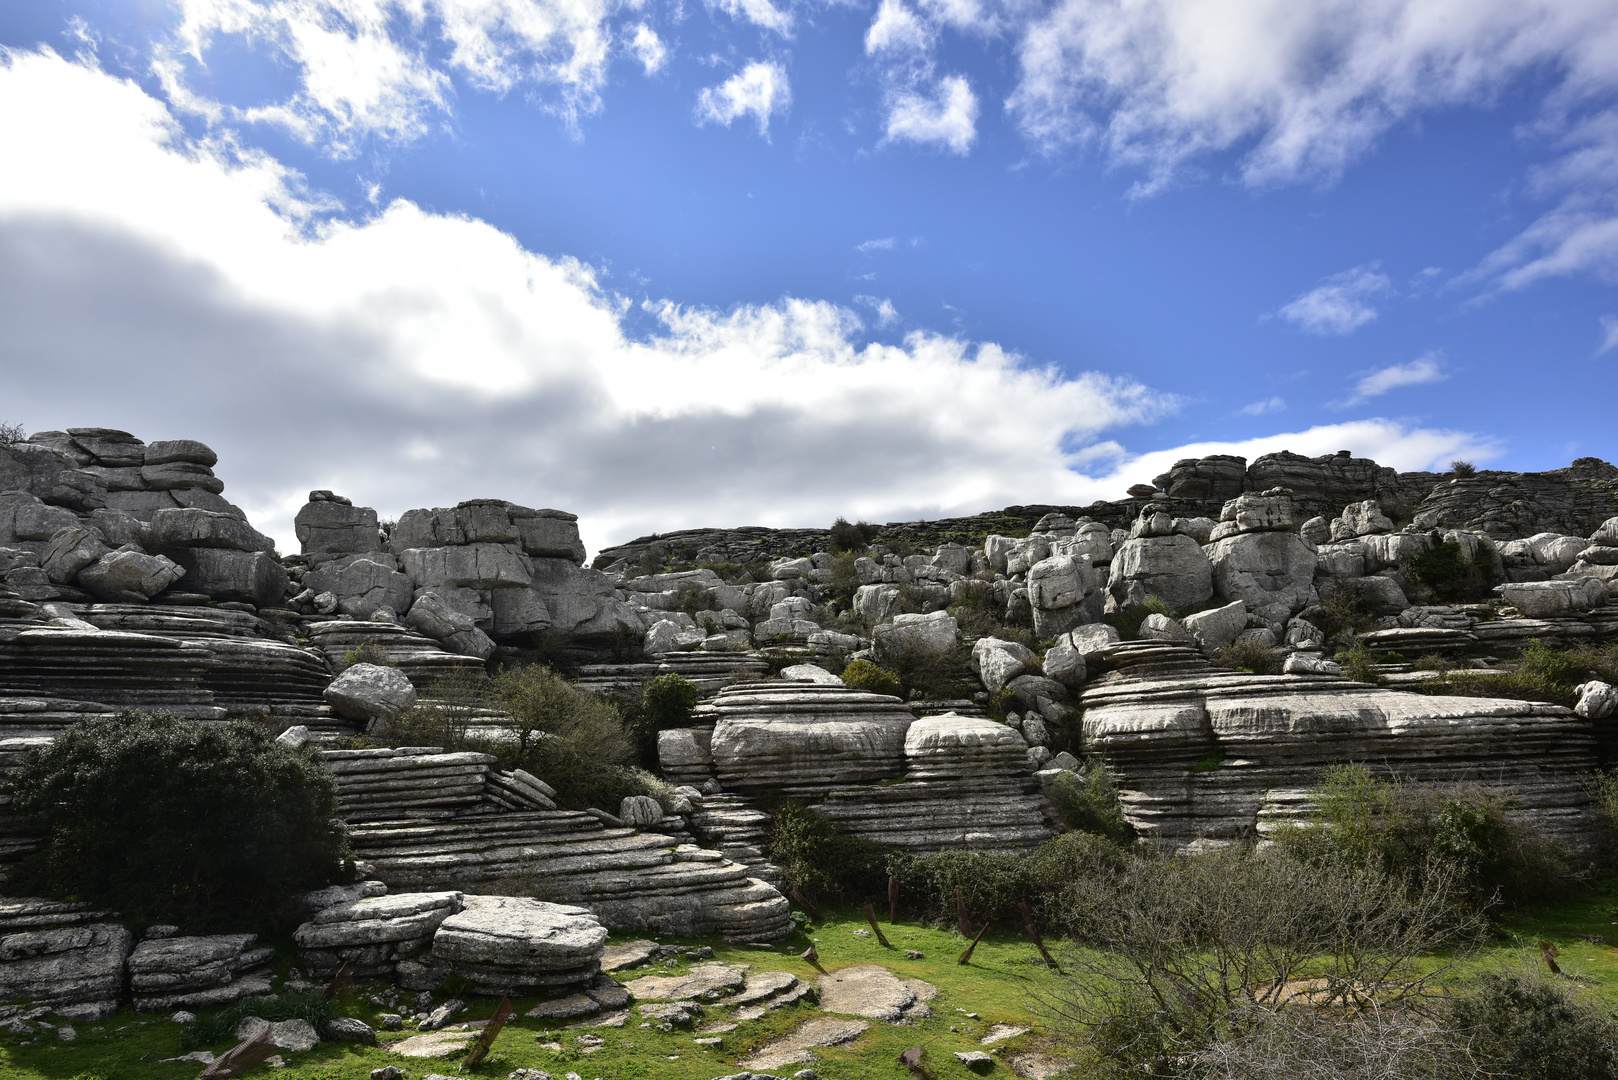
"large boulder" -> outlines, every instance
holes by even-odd
[[[355,721],[395,718],[416,702],[417,692],[407,676],[396,668],[360,662],[351,666],[341,673],[325,690],[324,699],[340,716]]]
[[[1226,601],[1242,600],[1248,610],[1271,622],[1282,622],[1305,607],[1319,602],[1313,583],[1317,560],[1315,551],[1299,536],[1290,532],[1268,531],[1247,533],[1214,542],[1208,550],[1217,592]]]
[[[479,628],[471,615],[462,610],[438,591],[429,589],[417,593],[405,619],[407,625],[456,653],[486,659],[494,652],[494,642]]]
[[[245,552],[274,553],[274,543],[270,538],[260,533],[245,521],[231,514],[202,509],[176,507],[154,511],[150,519],[149,542],[152,550],[166,554],[174,550],[198,548],[228,549]]]
[[[485,543],[481,542],[457,546],[407,548],[399,552],[400,563],[416,589],[469,588],[481,590],[530,587],[533,581],[533,563],[513,544]]]
[[[1096,580],[1088,556],[1054,555],[1029,567],[1027,579],[1028,597],[1032,610],[1036,634],[1042,638],[1052,637],[1090,620],[1082,605],[1086,597],[1096,591]]]
[[[1131,539],[1119,545],[1112,560],[1108,582],[1109,608],[1116,609],[1138,605],[1154,595],[1172,609],[1177,610],[1202,605],[1213,596],[1213,571],[1209,559],[1194,539],[1182,534]]]
[[[260,607],[275,606],[283,600],[290,582],[286,571],[274,557],[267,553],[211,547],[175,548],[167,552],[185,572],[188,591],[203,593],[217,600],[250,603]]]
[[[125,962],[133,945],[131,932],[114,923],[97,923],[56,929],[27,930],[0,936],[0,1001],[42,1001],[54,1004],[100,1002],[115,1003],[123,992]]]
[[[17,491],[0,493],[0,546],[9,546],[20,542],[47,541],[62,529],[79,527],[79,520],[73,512],[63,507],[46,505],[30,493]]]
[[[1553,618],[1578,616],[1606,603],[1610,594],[1604,581],[1593,578],[1581,578],[1576,580],[1561,581],[1512,583],[1498,586],[1496,591],[1522,615],[1531,618]]]
[[[1012,679],[1028,671],[1035,663],[1035,654],[1022,644],[993,637],[984,637],[975,642],[972,649],[970,664],[986,688],[992,691],[999,691]]]
[[[362,554],[353,554],[322,562],[305,576],[303,586],[317,593],[330,592],[338,599],[340,612],[366,619],[380,608],[387,607],[396,612],[403,612],[411,606],[413,592],[412,581],[408,576],[398,571],[392,555],[378,550]],[[317,506],[332,504],[312,503]]]
[[[1205,653],[1213,653],[1234,641],[1247,627],[1247,610],[1244,601],[1237,599],[1221,607],[1192,614],[1180,622]]]
[[[330,553],[335,554],[355,554],[381,551],[381,543],[376,511],[369,507],[354,507],[350,500],[324,490],[310,492],[309,501],[298,512],[294,521],[296,535],[304,554]]]
[[[400,517],[390,536],[390,547],[398,555],[411,548],[447,547],[481,543],[512,544],[531,558],[564,558],[577,565],[583,562],[584,550],[578,533],[576,516],[562,511],[528,508],[500,500],[479,499],[460,503],[456,507],[410,510]]]
[[[892,617],[898,604],[900,595],[900,586],[892,584],[872,584],[860,586],[855,592],[853,600],[853,609],[862,618],[872,623]]]
[[[1294,525],[1294,509],[1290,492],[1282,487],[1258,493],[1245,493],[1225,503],[1221,511],[1220,521],[1211,534],[1211,539],[1218,540],[1229,536],[1264,531],[1289,531]]]
[[[100,535],[81,527],[71,527],[57,530],[40,553],[40,565],[52,583],[60,585],[72,581],[81,570],[93,563],[108,550]]]
[[[520,897],[496,896],[465,896],[463,910],[443,920],[433,937],[430,966],[469,983],[473,992],[489,995],[516,995],[590,982],[600,970],[600,960],[609,933],[587,909]]]
[[[1383,513],[1376,500],[1366,500],[1346,506],[1340,517],[1330,523],[1330,538],[1335,541],[1352,539],[1368,535],[1389,533],[1393,531],[1393,522]]]
[[[141,602],[159,594],[186,575],[186,570],[166,557],[150,555],[133,548],[121,548],[101,556],[95,563],[78,572],[78,585],[102,600],[117,602]]]

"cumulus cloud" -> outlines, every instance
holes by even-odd
[[[728,127],[737,119],[750,114],[755,118],[760,134],[767,137],[770,118],[777,112],[784,112],[790,107],[791,93],[786,71],[774,62],[753,61],[719,86],[704,88],[699,95],[697,109],[698,123],[715,122]]]
[[[768,0],[710,0],[710,6],[724,12],[734,19],[786,36],[791,34],[793,23],[792,14],[776,7]]]
[[[526,86],[569,123],[599,108],[610,41],[606,0],[177,0],[181,20],[170,40],[159,47],[153,65],[172,101],[211,118],[275,124],[338,155],[353,153],[358,142],[370,136],[406,141],[422,136],[451,107],[453,73],[478,90],[502,93]],[[195,72],[209,64],[212,49],[221,38],[250,44],[299,72],[298,89],[286,99],[251,108],[228,108],[192,90]]]
[[[592,545],[692,524],[805,524],[844,514],[873,517],[939,516],[1021,501],[1088,501],[1113,491],[1072,464],[1100,432],[1165,416],[1177,400],[1129,379],[1034,366],[997,346],[918,331],[896,346],[864,342],[860,318],[840,306],[795,298],[722,312],[649,302],[659,332],[632,340],[624,331],[625,301],[602,290],[586,265],[536,255],[490,225],[397,201],[362,221],[326,214],[296,192],[298,179],[268,156],[240,157],[208,143],[186,143],[168,110],[134,84],[48,54],[11,54],[0,68],[0,142],[31,167],[0,171],[0,367],[6,372],[6,412],[34,430],[82,423],[127,428],[146,438],[197,437],[217,447],[228,495],[289,547],[291,515],[311,488],[332,488],[388,514],[485,495],[578,511]],[[830,446],[839,447],[839,470],[805,469]]]
[[[884,142],[901,141],[936,145],[958,155],[967,155],[975,139],[978,102],[967,79],[961,76],[948,76],[939,81],[935,95],[929,96],[910,90],[895,91],[890,98],[885,125]]]
[[[1306,332],[1322,335],[1345,335],[1376,319],[1378,314],[1372,303],[1392,292],[1391,280],[1371,263],[1328,277],[1321,285],[1299,296],[1279,309],[1280,316]]]
[[[868,240],[856,245],[855,249],[862,254],[869,254],[876,251],[882,251],[893,250],[896,244],[896,240],[893,236]]]
[[[1618,9],[1604,0],[1231,0],[1186,3],[1178,0],[1059,0],[1024,26],[1019,44],[1020,80],[1007,106],[1028,137],[1048,151],[1095,144],[1114,160],[1145,169],[1142,193],[1162,187],[1187,161],[1209,153],[1237,151],[1243,178],[1253,185],[1335,176],[1393,125],[1424,110],[1462,104],[1485,104],[1509,82],[1536,70],[1556,73],[1565,99],[1604,94],[1618,83]]]
[[[856,295],[855,302],[871,309],[875,316],[879,327],[886,328],[898,322],[899,316],[895,307],[889,299],[876,297],[868,295]]]
[[[921,19],[901,0],[883,0],[865,36],[864,42],[867,55],[873,55],[886,52],[922,51],[931,47],[935,36],[932,28]]]
[[[630,41],[630,50],[642,65],[645,73],[649,76],[662,69],[667,60],[667,48],[653,29],[645,23],[640,23],[633,26]]]
[[[1239,415],[1250,416],[1260,416],[1285,410],[1286,404],[1284,399],[1278,396],[1251,403],[1237,411]]]
[[[1429,353],[1407,364],[1393,365],[1368,372],[1359,379],[1351,396],[1340,403],[1339,407],[1350,407],[1403,387],[1428,384],[1444,381],[1449,377],[1442,367],[1438,353]]]

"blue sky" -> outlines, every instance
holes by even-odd
[[[839,514],[881,520],[1110,497],[1190,453],[1355,450],[1403,468],[1441,467],[1454,456],[1515,469],[1557,468],[1579,455],[1618,456],[1612,413],[1618,328],[1618,3],[1481,0],[949,0],[872,2],[472,0],[73,0],[0,9],[0,372],[0,415],[35,428],[95,423],[215,444],[229,494],[285,543],[305,491],[330,486],[388,512],[491,495],[578,511],[591,546],[684,525],[815,524]]]

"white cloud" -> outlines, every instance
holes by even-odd
[[[719,86],[704,88],[699,95],[697,109],[699,123],[711,121],[727,126],[739,118],[750,114],[755,118],[760,134],[767,137],[770,118],[777,112],[785,112],[791,104],[791,93],[786,73],[782,67],[771,62],[754,61]]]
[[[1183,164],[1202,155],[1233,150],[1241,154],[1240,172],[1250,185],[1335,176],[1393,125],[1424,110],[1467,104],[1487,105],[1510,82],[1533,72],[1554,73],[1565,99],[1604,94],[1618,83],[1618,8],[1607,0],[1135,0],[1060,0],[1024,27],[1019,49],[1022,76],[1007,106],[1029,137],[1049,151],[1095,143],[1114,160],[1147,170],[1142,192],[1167,184]]]
[[[1448,378],[1439,361],[1439,354],[1429,353],[1407,364],[1394,365],[1369,372],[1359,379],[1350,398],[1340,403],[1340,407],[1349,407],[1403,387],[1428,384],[1444,381]]]
[[[1377,312],[1371,303],[1389,294],[1392,290],[1390,278],[1376,269],[1376,264],[1366,264],[1327,278],[1321,285],[1299,296],[1278,310],[1280,316],[1307,332],[1322,335],[1345,335],[1377,318]]]
[[[1618,347],[1618,316],[1610,315],[1605,315],[1600,318],[1600,324],[1604,333],[1603,341],[1598,351],[1598,355]]]
[[[1284,411],[1286,407],[1286,401],[1278,395],[1270,398],[1252,403],[1238,410],[1239,415],[1252,416],[1260,416],[1276,412]]]
[[[340,155],[354,152],[359,141],[372,136],[401,140],[420,138],[450,107],[455,73],[476,89],[503,94],[521,86],[558,92],[545,105],[570,122],[599,108],[610,39],[605,0],[176,0],[182,17],[170,43],[158,48],[153,67],[175,104],[214,119],[272,123]],[[251,109],[228,108],[194,93],[187,78],[195,67],[208,65],[212,46],[218,38],[241,38],[299,72],[299,89],[287,99]],[[436,59],[447,48],[446,61]]]
[[[866,54],[873,55],[888,51],[924,51],[931,47],[934,37],[933,30],[900,0],[883,0],[866,34],[864,41]]]
[[[896,346],[862,342],[860,319],[843,307],[796,298],[721,312],[649,303],[661,329],[648,339],[625,335],[625,300],[602,291],[586,265],[538,256],[481,220],[434,214],[401,200],[362,221],[320,220],[295,192],[297,178],[271,159],[185,142],[168,111],[135,84],[47,54],[8,54],[0,65],[0,144],[29,168],[0,170],[0,362],[6,377],[6,414],[35,430],[84,423],[123,427],[147,438],[196,437],[215,445],[228,495],[291,548],[290,518],[310,488],[331,488],[388,514],[485,495],[577,511],[592,545],[695,524],[805,524],[847,516],[933,517],[1026,501],[1087,502],[1112,490],[1073,465],[1101,432],[1169,414],[1178,401],[1126,378],[1033,366],[995,345],[916,331]],[[837,446],[837,469],[803,468]]]
[[[959,76],[949,76],[939,81],[936,97],[928,97],[910,90],[897,91],[891,95],[885,127],[884,142],[904,141],[939,145],[958,155],[967,155],[976,136],[975,125],[978,113],[978,102],[966,78]]]
[[[889,299],[865,295],[858,295],[854,298],[857,303],[872,309],[876,316],[878,326],[886,328],[898,322],[899,316],[895,307]]]
[[[897,241],[893,236],[868,240],[856,245],[855,249],[862,254],[869,254],[875,251],[882,251],[893,250]]]
[[[768,0],[710,0],[710,5],[724,12],[733,18],[785,36],[790,36],[793,25],[793,18],[790,12],[777,8]]]
[[[653,29],[645,23],[639,23],[634,26],[629,48],[642,65],[645,73],[649,76],[654,74],[664,66],[667,60],[667,48]]]

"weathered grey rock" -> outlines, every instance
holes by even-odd
[[[718,718],[710,746],[715,770],[726,791],[778,790],[791,794],[809,794],[832,786],[891,778],[903,772],[905,734],[915,717],[898,699],[843,687],[778,682],[737,684],[724,688],[712,702]]]
[[[1166,615],[1159,613],[1152,613],[1142,622],[1137,636],[1143,640],[1157,640],[1190,642],[1194,640],[1189,631],[1177,621]]]
[[[860,586],[855,592],[853,607],[860,617],[870,622],[875,622],[890,618],[894,615],[900,596],[900,586],[892,584],[871,584]]]
[[[446,918],[436,931],[427,965],[446,975],[466,980],[477,993],[508,995],[590,983],[599,971],[601,952],[609,933],[587,909],[519,897],[495,896],[467,896],[461,911]]]
[[[339,500],[328,491],[311,492],[311,499],[299,510],[294,520],[296,535],[304,554],[330,553],[349,554],[376,552],[382,550],[376,510],[366,507],[355,507],[347,500]]]
[[[251,603],[260,607],[277,606],[286,595],[290,582],[286,571],[272,555],[262,552],[252,552],[213,547],[171,548],[172,559],[185,570],[187,590],[205,594],[217,600]]]
[[[861,1016],[892,1023],[900,1021],[919,999],[918,988],[909,980],[902,980],[887,969],[877,965],[855,965],[821,976],[818,983],[819,1006],[824,1012]]]
[[[1578,715],[1590,720],[1606,719],[1618,714],[1618,688],[1600,680],[1593,680],[1574,687],[1578,699],[1573,711]]]
[[[1497,587],[1496,591],[1521,614],[1529,618],[1556,618],[1573,616],[1587,612],[1607,602],[1608,592],[1604,583],[1591,577],[1569,581],[1509,583]]]
[[[1270,620],[1284,622],[1286,618],[1319,601],[1313,583],[1317,555],[1296,533],[1272,532],[1247,533],[1214,542],[1208,549],[1216,592],[1227,601],[1242,600],[1248,611]]]
[[[1331,541],[1331,524],[1324,516],[1317,516],[1309,519],[1302,524],[1299,529],[1299,534],[1305,541],[1318,547]]]
[[[18,491],[0,492],[0,545],[9,545],[31,541],[45,541],[64,528],[78,528],[79,520],[72,511],[60,506],[48,506],[31,494]]]
[[[356,721],[394,718],[414,704],[417,694],[409,678],[396,668],[361,662],[350,667],[337,677],[325,691],[324,698],[340,715]]]
[[[179,549],[206,548],[232,550],[251,553],[274,553],[274,542],[243,520],[230,514],[200,509],[178,508],[157,510],[150,519],[149,542],[154,550],[164,553]]]
[[[104,554],[78,574],[78,584],[87,591],[101,598],[115,601],[144,600],[159,594],[180,580],[187,571],[168,558],[146,554],[132,548],[121,548]]]
[[[661,804],[656,799],[642,795],[627,796],[621,801],[618,816],[626,825],[635,828],[643,828],[658,824],[663,820],[664,812]]]
[[[150,932],[128,958],[127,969],[136,1008],[142,1011],[167,1011],[177,1008],[210,1008],[238,1001],[268,989],[268,979],[261,974],[256,977],[243,974],[268,963],[273,956],[273,948],[252,948],[258,937],[252,934],[218,935],[209,937],[155,936]]]
[[[892,661],[901,658],[940,657],[948,655],[955,647],[959,639],[958,625],[954,617],[946,612],[896,615],[891,623],[878,626],[873,632],[873,647],[879,658],[885,661]]]
[[[1314,655],[1298,652],[1288,656],[1283,663],[1282,670],[1284,674],[1301,674],[1338,676],[1342,674],[1341,664]]]
[[[634,1000],[650,1002],[661,1002],[691,999],[713,1000],[734,994],[742,989],[747,980],[747,967],[740,965],[729,965],[715,962],[694,965],[688,974],[665,976],[648,975],[626,983],[625,988]]]
[[[1088,557],[1083,555],[1054,555],[1033,565],[1028,571],[1027,586],[1036,634],[1042,637],[1052,637],[1084,622],[1095,621],[1096,612],[1089,612],[1083,607],[1085,600],[1097,591],[1097,581]]]
[[[197,440],[156,440],[146,445],[143,452],[142,463],[147,466],[159,466],[174,463],[186,463],[211,468],[218,463],[217,453]]]
[[[416,593],[406,616],[406,624],[424,635],[437,641],[457,654],[485,659],[494,652],[494,643],[476,624],[472,616],[459,608],[438,589],[426,589]]]
[[[1119,632],[1109,624],[1101,623],[1093,623],[1075,628],[1064,636],[1063,640],[1072,646],[1084,659],[1087,665],[1093,668],[1106,649],[1120,640]]]
[[[380,608],[387,607],[397,612],[407,611],[412,605],[413,585],[411,578],[398,571],[392,555],[378,551],[347,555],[321,563],[305,575],[303,586],[316,592],[330,592],[338,598],[340,612],[367,619]],[[335,505],[315,502],[314,506]]]
[[[376,1031],[362,1020],[348,1017],[335,1017],[327,1022],[322,1033],[326,1041],[336,1043],[351,1043],[373,1046],[377,1045]]]
[[[122,994],[125,960],[134,944],[129,931],[114,923],[97,923],[56,929],[28,930],[0,936],[0,1001],[41,1001],[59,1004],[115,1000]]]
[[[240,1021],[232,1036],[239,1042],[264,1038],[280,1049],[295,1052],[306,1052],[315,1048],[320,1043],[320,1037],[308,1020],[296,1019],[272,1022],[256,1016],[249,1016]]]
[[[1000,691],[1008,681],[1029,670],[1035,663],[1035,654],[1025,646],[991,636],[979,639],[973,646],[970,662],[973,670],[989,691]]]
[[[814,664],[798,664],[786,667],[780,673],[783,678],[791,681],[816,683],[826,685],[837,685],[841,683],[841,679],[824,668]]]
[[[1210,654],[1231,643],[1247,626],[1247,612],[1245,602],[1239,599],[1220,607],[1192,614],[1181,621],[1185,629],[1203,650]]]
[[[1330,539],[1336,541],[1383,533],[1390,533],[1394,530],[1393,522],[1383,513],[1376,500],[1367,500],[1346,506],[1340,516],[1330,524]]]
[[[1172,611],[1201,605],[1213,596],[1213,570],[1208,558],[1195,540],[1185,534],[1127,540],[1119,546],[1111,563],[1108,585],[1110,610],[1139,605],[1151,596],[1159,597]]]
[[[1222,507],[1219,525],[1212,531],[1210,539],[1215,541],[1236,535],[1264,531],[1289,531],[1294,525],[1294,511],[1290,490],[1277,488],[1261,493],[1245,493],[1229,501]]]
[[[322,909],[294,932],[301,968],[314,977],[331,977],[346,963],[356,978],[393,977],[398,963],[424,954],[441,922],[461,909],[464,897],[458,890],[427,893],[400,893],[351,900]]]
[[[53,584],[64,584],[73,580],[81,570],[93,563],[108,550],[100,536],[84,528],[75,527],[60,530],[53,535],[39,555],[40,565]]]
[[[475,543],[457,547],[408,548],[398,553],[404,570],[416,588],[470,588],[474,589],[529,588],[533,580],[533,563],[515,544]]]

